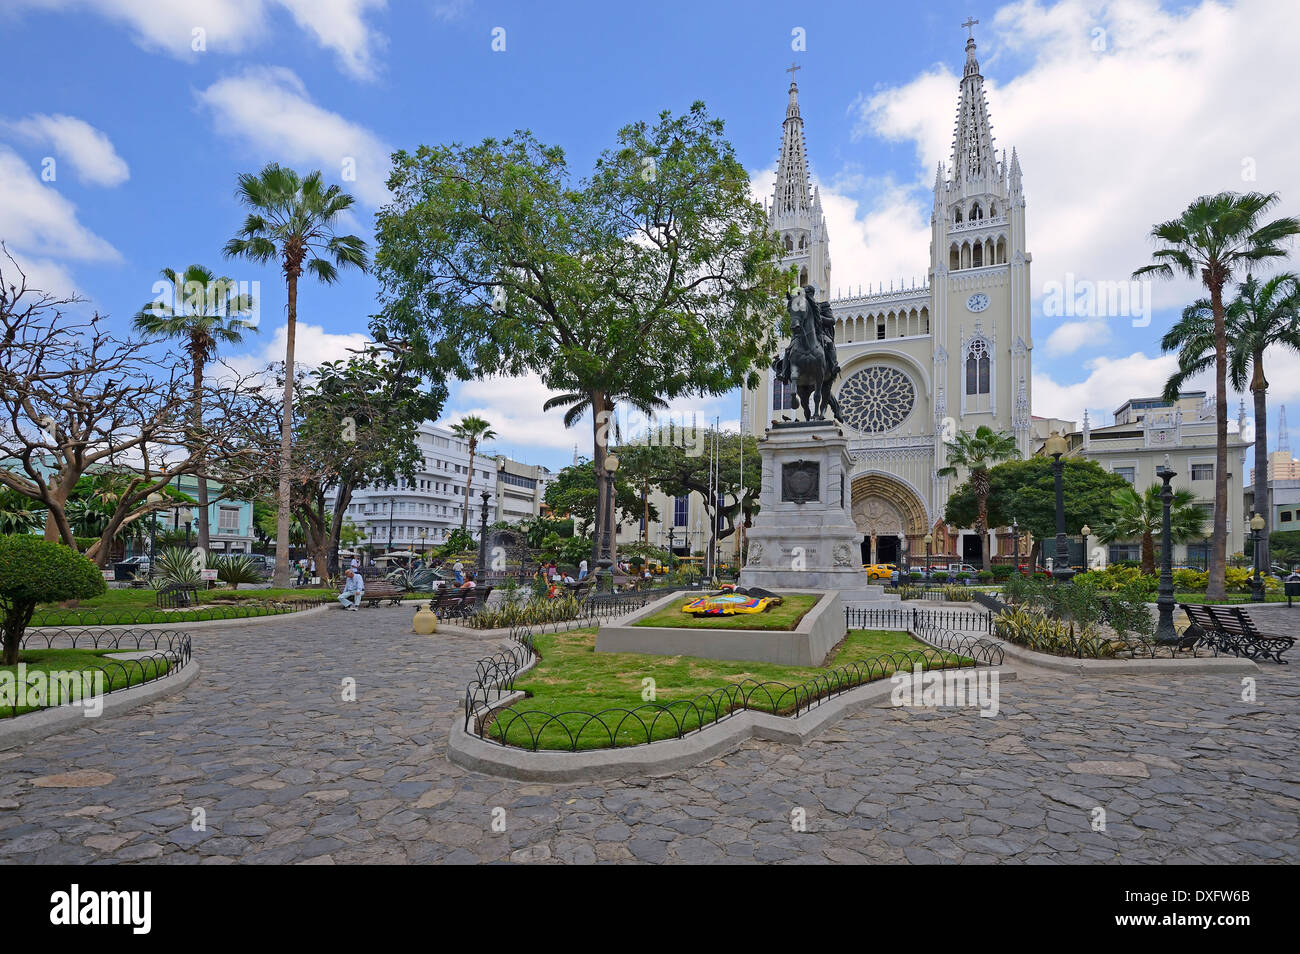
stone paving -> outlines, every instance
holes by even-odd
[[[320,614],[195,632],[201,677],[184,692],[145,708],[0,754],[0,862],[90,863],[157,861],[169,863],[542,862],[1288,862],[1300,861],[1300,797],[1296,729],[1300,721],[1300,665],[1261,667],[1254,702],[1243,702],[1240,675],[1076,680],[1037,671],[1001,684],[1001,714],[981,719],[976,709],[868,709],[846,719],[803,748],[755,740],[723,758],[667,777],[569,786],[511,782],[466,772],[445,759],[447,731],[476,658],[496,650],[495,640],[410,634],[410,608]],[[356,702],[342,701],[344,679],[356,679]],[[194,831],[190,821],[202,810],[207,830]],[[1093,830],[1098,808],[1105,811],[1105,831]]]

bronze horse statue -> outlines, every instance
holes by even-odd
[[[795,409],[803,407],[805,420],[822,419],[826,408],[830,407],[835,420],[842,422],[840,406],[830,389],[839,370],[830,336],[824,330],[827,324],[834,325],[827,306],[817,304],[812,286],[806,286],[797,293],[787,292],[787,308],[791,325],[791,341],[784,355],[774,362],[774,369],[779,380],[794,386],[793,405]]]

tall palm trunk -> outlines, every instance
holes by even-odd
[[[198,461],[197,492],[198,501],[197,514],[197,546],[206,553],[209,549],[210,537],[210,528],[208,490],[206,478],[203,473],[205,461],[201,457]],[[202,427],[203,417],[203,361],[201,352],[195,344],[191,348],[192,372],[192,413],[196,439],[201,439],[198,430]]]
[[[977,468],[971,472],[972,487],[976,497],[978,510],[977,515],[976,528],[980,535],[983,567],[984,570],[991,571],[991,549],[988,539],[988,499],[990,492],[990,478],[987,470]]]
[[[589,393],[593,424],[593,465],[597,491],[597,498],[594,516],[592,562],[593,573],[603,554],[604,534],[609,514],[609,504],[605,474],[605,462],[608,451],[608,412],[606,408],[606,397],[603,391],[594,390]],[[611,552],[614,547],[611,540]]]
[[[296,319],[298,264],[291,260],[286,263],[287,293],[287,324],[284,397],[278,479],[276,561],[273,584],[277,587],[288,587],[290,582],[291,468],[291,451],[294,373],[294,353],[296,333]]]
[[[471,484],[473,477],[477,439],[472,436],[469,440],[469,471],[466,479],[461,530],[466,531],[470,510]]]
[[[1254,492],[1255,510],[1263,519],[1265,524],[1259,544],[1258,563],[1266,574],[1271,571],[1269,533],[1271,529],[1271,509],[1267,468],[1268,451],[1266,402],[1268,383],[1264,375],[1262,350],[1256,350],[1253,356],[1253,375],[1250,387],[1253,396],[1255,416],[1255,438],[1254,443],[1255,465]]]
[[[1227,461],[1227,340],[1224,308],[1222,296],[1223,278],[1213,274],[1209,280],[1214,329],[1215,361],[1216,431],[1215,496],[1210,553],[1208,557],[1208,570],[1207,599],[1222,599],[1226,591]]]
[[[1143,573],[1149,575],[1155,575],[1155,562],[1154,531],[1148,530],[1142,534],[1141,541],[1141,565]]]

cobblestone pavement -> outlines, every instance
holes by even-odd
[[[1240,676],[1193,676],[1079,681],[1037,672],[1002,684],[1000,715],[982,719],[975,709],[868,709],[846,719],[803,748],[756,740],[706,765],[658,779],[563,786],[509,782],[466,772],[445,759],[447,729],[475,659],[496,649],[494,640],[411,635],[409,608],[328,613],[194,633],[202,676],[183,693],[147,707],[0,755],[0,861],[13,862],[293,863],[534,861],[1053,862],[1296,862],[1300,857],[1300,794],[1296,734],[1300,718],[1300,666],[1263,666],[1255,700],[1244,702]],[[356,679],[358,702],[341,701],[344,679]],[[494,809],[504,809],[505,832],[492,831]],[[208,830],[192,831],[191,820],[202,809]],[[1093,831],[1097,808],[1105,811],[1105,831]],[[792,830],[798,808],[806,819],[806,832]]]

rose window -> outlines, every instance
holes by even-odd
[[[884,432],[896,428],[908,417],[915,405],[915,389],[909,377],[899,369],[883,366],[872,366],[860,370],[849,377],[840,388],[838,397],[846,423],[861,432]]]

